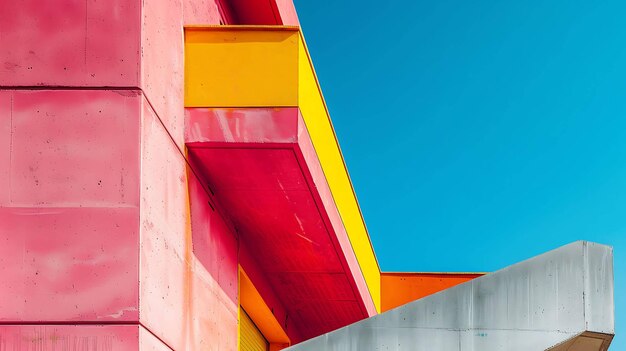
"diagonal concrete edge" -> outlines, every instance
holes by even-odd
[[[291,347],[289,351],[372,351],[376,350],[403,351],[440,351],[543,350],[572,351],[607,350],[614,331],[613,272],[613,255],[611,247],[583,241],[579,241],[565,246],[441,292],[413,302]]]

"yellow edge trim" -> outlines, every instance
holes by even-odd
[[[373,247],[343,155],[321,89],[303,34],[300,31],[301,45],[301,53],[305,57],[299,58],[310,70],[300,69],[299,92],[299,105],[321,165],[324,172],[336,205],[338,209],[369,291],[377,311],[381,312],[380,269]],[[311,94],[307,89],[306,85],[313,83],[317,93]],[[319,118],[319,114],[325,115],[325,121]],[[307,78],[314,80],[307,82]],[[305,78],[307,74],[311,76]]]

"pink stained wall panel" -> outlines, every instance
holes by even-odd
[[[183,82],[184,62],[183,40],[184,11],[199,22],[194,24],[219,24],[219,16],[216,16],[217,7],[212,0],[197,1],[144,1],[126,0],[104,1],[87,0],[77,1],[64,0],[42,3],[36,0],[6,1],[0,3],[0,47],[9,49],[0,51],[0,86],[11,86],[134,87],[142,89],[179,147],[183,147]]]
[[[9,93],[11,101],[8,114],[1,117],[10,121],[10,146],[11,154],[9,168],[9,202],[0,205],[15,206],[61,207],[67,206],[98,207],[138,206],[139,144],[138,137],[139,127],[140,99],[137,91],[127,90],[110,91],[102,90],[20,90]]]
[[[0,205],[9,203],[10,185],[9,175],[10,173],[11,151],[11,119],[10,117],[13,91],[0,90]]]
[[[219,9],[215,0],[183,0],[183,19],[185,25],[210,24],[220,24],[220,16]]]
[[[186,161],[176,147],[148,104],[144,102],[142,124],[141,218],[140,265],[140,320],[148,329],[171,347],[178,350],[208,348],[218,350],[237,350],[237,264],[236,243],[233,236],[217,214],[202,206],[196,207],[196,201],[208,202],[208,198],[194,180],[189,180]],[[194,209],[193,220],[190,211],[190,200]],[[207,237],[193,239],[195,235]]]
[[[141,86],[147,99],[155,110],[157,117],[161,120],[179,148],[183,149],[183,123],[184,61],[183,14],[182,1],[142,1],[141,66]]]
[[[141,2],[128,0],[102,1],[89,0],[75,1],[64,0],[54,1],[25,0],[21,1],[0,1],[0,48],[0,85],[7,86],[139,86],[140,42],[140,22]]]
[[[9,143],[9,158],[1,157],[8,185],[0,190],[0,274],[4,283],[0,286],[0,319],[6,322],[35,321],[138,321],[138,211],[139,150],[138,135],[139,99],[131,91],[30,90],[0,92],[0,120],[3,126],[0,140]]]
[[[0,275],[2,282],[0,289],[0,322],[11,323],[27,322],[108,321],[138,321],[138,282],[137,223],[138,209],[133,207],[121,208],[12,208],[2,207],[0,211]]]
[[[107,350],[124,351],[134,351],[139,350],[139,325],[20,325],[0,325],[0,349],[5,350],[19,351],[42,350],[70,350],[93,351]]]
[[[207,239],[200,234],[195,246],[191,231],[186,163],[182,155],[183,13],[182,1],[140,2],[134,0],[78,1],[62,0],[49,5],[33,0],[0,3],[0,47],[9,49],[0,51],[0,86],[22,87],[69,86],[76,90],[0,92],[0,114],[18,116],[0,120],[0,166],[6,191],[0,191],[0,239],[7,242],[3,258],[11,269],[21,264],[19,272],[0,272],[12,280],[10,289],[0,291],[13,304],[0,312],[7,322],[134,322],[140,319],[148,328],[145,332],[151,342],[159,338],[178,349],[198,349],[210,345],[218,350],[235,350],[237,343],[237,265],[236,241],[225,235],[229,229],[217,214],[207,216]],[[194,17],[218,20],[208,8],[194,13]],[[33,262],[19,263],[20,254]],[[27,298],[23,303],[14,299],[25,294]],[[103,90],[108,87],[125,87],[121,90]],[[112,344],[114,349],[124,349],[121,344]],[[18,159],[12,151],[17,144]],[[42,108],[29,111],[34,105]]]
[[[294,0],[275,0],[277,8],[279,12],[283,25],[296,26],[300,25],[295,7],[293,1]]]

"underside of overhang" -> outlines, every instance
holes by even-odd
[[[239,232],[240,240],[252,254],[304,339],[324,333],[368,317],[375,313],[375,308],[351,245],[298,108],[258,108],[220,109],[194,108],[186,110],[186,142],[190,162],[202,180],[214,193],[216,201],[232,221]]]

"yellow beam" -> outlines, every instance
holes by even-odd
[[[216,26],[212,27],[190,27],[185,30],[185,107],[250,107],[273,106],[298,106],[297,83],[298,56],[292,54],[297,51],[299,44],[298,32],[291,29],[257,30],[258,27],[246,27],[236,30],[226,26]]]

